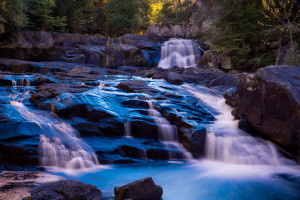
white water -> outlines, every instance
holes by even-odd
[[[79,133],[68,124],[64,122],[54,115],[44,112],[34,112],[29,109],[22,103],[15,101],[11,101],[11,105],[16,109],[25,120],[36,123],[40,128],[44,135],[40,135],[40,161],[42,166],[54,168],[77,169],[82,169],[95,167],[99,165],[96,154],[94,152],[91,147],[87,145],[84,141],[79,138]]]
[[[231,114],[232,108],[226,105],[223,97],[215,95],[209,89],[202,87],[185,85],[187,91],[197,98],[203,103],[219,114],[215,114],[216,121],[209,127],[206,139],[205,153],[205,157],[210,160],[215,160],[223,162],[230,163],[252,165],[270,165],[274,166],[287,165],[292,165],[295,163],[287,159],[280,155],[275,146],[271,142],[256,138],[246,133],[238,128],[238,122]]]
[[[149,108],[149,116],[150,116],[154,119],[156,124],[158,125],[159,137],[162,143],[163,143],[168,147],[179,150],[179,151],[183,153],[184,159],[192,159],[192,157],[191,153],[186,150],[178,141],[178,138],[177,129],[175,125],[171,125],[170,122],[161,115],[160,112],[154,109],[153,101],[152,100],[148,100]],[[176,157],[171,153],[173,152],[169,152],[169,155],[170,159],[176,159]]]
[[[20,78],[22,79],[11,80],[13,87],[22,86],[30,86],[31,85],[30,80],[24,78]]]
[[[162,45],[161,52],[161,59],[159,63],[158,67],[166,69],[169,69],[175,66],[177,66],[183,68],[187,68],[196,66],[196,58],[194,53],[194,49],[192,44],[192,40],[184,39],[170,39],[170,40],[166,42]]]
[[[124,124],[125,132],[125,137],[131,137],[131,125],[129,121]]]

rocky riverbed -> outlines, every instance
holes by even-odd
[[[166,199],[170,199],[173,189],[166,185],[165,181],[154,175],[151,170],[171,170],[170,177],[174,177],[172,170],[173,166],[183,175],[190,174],[176,164],[191,167],[186,162],[205,160],[215,161],[232,166],[270,166],[274,165],[278,167],[268,174],[268,178],[277,175],[292,185],[289,191],[296,191],[294,195],[287,194],[287,200],[298,195],[297,185],[299,177],[294,175],[298,172],[295,160],[299,159],[299,84],[300,67],[282,66],[274,66],[261,69],[255,74],[237,72],[205,66],[209,61],[205,60],[203,65],[186,68],[175,66],[165,69],[155,67],[159,59],[158,53],[163,41],[144,36],[127,35],[116,40],[108,40],[95,37],[67,35],[27,33],[14,42],[24,47],[1,47],[0,70],[0,169],[20,171],[14,173],[2,172],[1,177],[2,188],[1,199],[26,197],[29,193],[28,188],[38,188],[37,197],[47,190],[40,183],[40,177],[62,178],[33,170],[48,170],[57,173],[67,179],[79,179],[86,183],[96,184],[99,189],[105,188],[104,193],[105,198],[112,198],[112,188],[119,186],[117,177],[106,186],[98,184],[86,177],[78,178],[68,175],[68,171],[84,173],[80,170],[96,170],[95,175],[101,183],[102,170],[108,170],[112,166],[123,164],[126,172],[136,179],[120,177],[120,181],[123,185],[144,177],[134,173],[135,166],[143,166],[140,170],[149,176],[152,176],[167,188]],[[200,58],[203,49],[195,44],[194,51]],[[22,178],[20,185],[10,180]],[[240,120],[238,129],[233,117]],[[207,166],[201,164],[201,174]],[[151,163],[150,172],[144,167]],[[97,190],[91,186],[91,190],[98,194]],[[193,168],[193,173],[197,173],[197,168]],[[227,104],[234,108],[225,106],[225,98]],[[58,173],[66,170],[66,174]],[[30,172],[20,172],[28,169]],[[182,194],[187,195],[185,190]]]

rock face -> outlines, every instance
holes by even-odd
[[[156,200],[161,199],[163,193],[163,189],[160,186],[156,185],[151,177],[147,177],[149,178],[142,179],[128,184],[121,187],[115,187],[115,199],[118,200],[123,200],[127,199],[136,200]]]
[[[147,35],[157,37],[164,38],[181,37],[185,37],[186,35],[186,31],[184,26],[182,25],[176,25],[158,24],[154,24],[150,26],[149,26],[147,30]]]
[[[198,64],[199,65],[201,66],[206,65],[210,67],[211,68],[221,68],[219,69],[229,70],[233,69],[232,63],[230,57],[223,53],[219,53],[213,50],[208,50],[210,51],[205,51],[203,55]]]
[[[293,66],[270,66],[260,70],[254,75],[243,76],[240,81],[236,89],[232,94],[232,99],[226,97],[235,109],[233,113],[238,117],[247,119],[254,128],[267,136],[272,140],[287,148],[300,157],[300,68]]]
[[[156,66],[159,59],[159,48],[160,44],[155,41],[151,36],[141,36],[129,34],[123,36],[118,39],[110,39],[94,36],[90,36],[75,34],[70,34],[48,33],[44,32],[22,31],[14,39],[12,46],[0,46],[0,57],[3,58],[16,59],[32,61],[61,61],[71,63],[87,64],[111,68],[116,68],[122,66],[126,66],[149,67]]]
[[[61,181],[43,186],[31,192],[31,196],[30,199],[33,200],[42,200],[44,199],[51,200],[99,200],[102,198],[102,194],[100,190],[95,186],[83,183],[79,181],[71,180],[63,180],[65,181]],[[24,198],[24,200],[28,199]]]

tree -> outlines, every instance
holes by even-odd
[[[122,35],[126,33],[130,33],[134,30],[134,26],[138,24],[138,21],[139,5],[137,0],[130,0],[132,1],[124,0],[108,0],[105,6],[104,12],[106,17],[106,27],[111,37],[112,36],[118,36]]]
[[[291,47],[291,59],[294,60],[296,55],[296,50],[294,42],[294,33],[299,31],[300,25],[300,15],[299,11],[300,7],[299,2],[296,0],[261,0],[264,8],[263,16],[264,14],[265,20],[262,22],[260,22],[261,25],[270,29],[277,30],[280,32],[279,37],[279,45],[276,62],[278,66],[281,55],[282,45],[286,33],[288,33]]]
[[[39,30],[46,31],[46,30],[51,23],[51,22],[53,19],[51,16],[52,9],[55,7],[55,0],[29,0],[29,6],[28,13],[31,20],[31,27],[37,28]]]
[[[213,26],[207,31],[205,39],[209,41],[212,45],[212,48],[220,52],[224,52],[231,57],[233,63],[241,65],[254,58],[259,52],[258,47],[262,37],[261,32],[262,28],[257,24],[257,20],[261,19],[261,13],[262,7],[259,0],[227,0],[220,4],[219,10],[220,18],[214,22]]]
[[[27,1],[25,0],[1,0],[0,3],[0,12],[2,16],[2,20],[1,20],[5,25],[7,32],[12,32],[22,28],[25,27],[28,22],[28,19],[25,13],[27,9]]]

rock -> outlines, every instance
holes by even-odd
[[[169,72],[166,78],[166,81],[172,84],[177,85],[181,85],[183,82],[182,78],[179,74],[174,72],[170,72],[170,74]]]
[[[32,191],[30,199],[33,200],[41,200],[45,199],[50,200],[84,200],[99,200],[102,198],[102,194],[100,190],[95,186],[88,184],[83,183],[79,181],[73,180],[64,180],[58,182],[45,185],[38,188]],[[22,199],[26,200],[27,198]]]
[[[145,156],[146,156],[144,152],[145,152],[144,150],[134,147],[126,145],[122,145],[124,146],[120,146],[117,151],[118,151],[119,154],[123,156],[134,158],[145,158]]]
[[[125,92],[132,93],[153,93],[151,92],[156,93],[160,91],[157,91],[157,90],[147,86],[146,82],[139,80],[127,80],[129,81],[120,82],[117,86],[117,88],[124,90]]]
[[[230,106],[233,107],[234,101],[232,95],[232,94],[235,90],[237,88],[233,87],[235,88],[232,88],[226,91],[223,95],[224,99],[225,99],[225,103]]]
[[[196,130],[194,131],[190,139],[190,150],[194,158],[196,158],[203,157],[205,152],[206,135],[207,133],[206,129],[202,128],[204,129]]]
[[[83,54],[74,54],[76,55],[72,55],[71,57],[61,57],[60,60],[64,62],[77,63],[85,64],[86,62],[86,56]]]
[[[38,31],[23,31],[18,34],[18,37],[14,38],[13,44],[17,46],[31,47],[34,46],[52,46],[55,42],[51,34],[51,33],[44,32]]]
[[[287,148],[292,152],[300,156],[300,75],[300,68],[293,66],[270,66],[261,69],[254,75],[243,75],[236,89],[232,95],[235,112],[238,117],[247,119],[254,128],[267,136],[273,141]]]
[[[149,36],[145,35],[137,35],[131,34],[127,34],[119,38],[119,41],[123,44],[127,44],[134,45],[139,48],[142,49],[153,50],[157,50],[156,43],[155,43],[153,38]]]
[[[124,200],[128,199],[135,200],[156,200],[161,199],[161,198],[163,194],[163,190],[160,186],[156,185],[151,177],[147,177],[149,178],[142,179],[128,184],[120,187],[115,187],[114,191],[115,193],[115,199],[118,200]]]
[[[244,119],[240,119],[238,125],[239,128],[244,131],[250,134],[253,134],[253,130],[254,131],[251,125],[248,120],[243,118]]]
[[[219,53],[214,50],[208,50],[210,51],[205,51],[203,55],[198,64],[198,65],[202,66],[205,64],[212,68],[220,68],[225,70],[229,70],[233,69],[233,68],[230,57],[229,57],[224,53]]]
[[[27,47],[20,47],[17,46],[13,47],[0,47],[0,54],[2,58],[7,58],[24,60],[35,61],[51,61],[56,60],[63,54],[63,50],[61,47],[51,46],[47,46]]]
[[[182,25],[177,25],[159,24],[152,24],[154,25],[150,25],[147,30],[147,35],[149,36],[161,38],[165,38],[180,37],[185,37],[186,31],[184,26]]]
[[[1,88],[3,86],[12,86],[12,81],[11,80],[7,80],[2,77],[0,77],[0,84]]]
[[[166,160],[170,159],[170,156],[168,151],[164,149],[161,149],[151,148],[147,150],[147,157],[148,159],[159,160]]]
[[[86,74],[91,73],[91,72],[90,68],[86,67],[87,68],[79,68],[77,67],[69,71],[69,73],[72,73],[83,74],[81,73]]]
[[[131,132],[132,136],[141,138],[156,139],[156,140],[160,138],[159,137],[158,127],[156,124],[149,122],[148,122],[144,120],[134,120],[136,121],[131,121]]]

